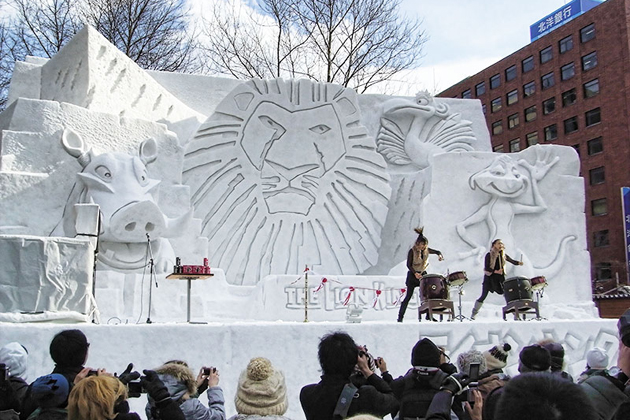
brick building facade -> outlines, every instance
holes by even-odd
[[[447,89],[436,96],[479,99],[483,105],[494,152],[515,152],[534,144],[557,144],[575,147],[580,157],[581,175],[584,179],[586,196],[585,209],[587,225],[588,246],[591,256],[591,274],[595,288],[617,275],[623,284],[628,278],[625,253],[625,233],[620,187],[630,187],[630,0],[607,0],[489,67]]]

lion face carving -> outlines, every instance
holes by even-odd
[[[238,86],[222,101],[186,147],[183,176],[184,183],[191,187],[192,203],[196,217],[202,219],[202,233],[208,237],[211,265],[225,269],[229,283],[238,284],[254,284],[267,274],[300,274],[306,265],[323,274],[358,274],[376,263],[382,227],[385,221],[390,190],[384,159],[376,151],[376,144],[359,121],[360,115],[355,92],[337,85],[293,80],[269,80],[253,80]]]
[[[343,133],[332,105],[328,104],[308,109],[291,112],[273,103],[265,102],[257,106],[249,120],[245,123],[241,146],[253,166],[261,171],[261,178],[263,185],[263,197],[269,213],[294,212],[306,215],[315,203],[320,180],[324,175],[330,171],[346,152],[343,140]]]

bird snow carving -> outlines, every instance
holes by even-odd
[[[420,169],[429,167],[435,154],[447,152],[474,151],[472,144],[476,139],[472,129],[472,122],[461,119],[460,113],[452,113],[447,105],[443,103],[437,103],[427,91],[417,93],[415,100],[400,98],[391,99],[383,103],[382,108],[381,124],[377,137],[377,149],[390,163],[401,166],[412,165]]]

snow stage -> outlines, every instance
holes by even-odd
[[[332,330],[346,330],[375,355],[384,357],[395,376],[409,368],[411,347],[422,336],[430,337],[454,356],[472,348],[483,350],[505,341],[513,346],[507,369],[514,374],[519,348],[547,337],[565,344],[568,371],[575,376],[583,370],[585,353],[594,345],[607,349],[612,364],[618,353],[615,321],[599,319],[591,297],[590,266],[585,226],[583,179],[579,177],[579,158],[573,148],[551,145],[531,147],[514,154],[491,153],[489,135],[479,101],[435,98],[422,91],[415,98],[363,95],[337,85],[301,80],[236,80],[143,71],[88,26],[50,61],[32,58],[16,64],[7,108],[0,116],[0,263],[0,344],[18,340],[30,350],[29,380],[52,370],[47,343],[58,330],[71,327],[83,329],[91,342],[88,365],[119,372],[131,361],[139,369],[156,367],[169,358],[186,359],[194,369],[210,364],[220,368],[229,416],[234,414],[233,398],[239,373],[251,357],[266,356],[285,372],[290,396],[289,417],[303,418],[298,399],[299,388],[319,379],[316,351],[319,338]],[[501,320],[505,297],[491,294],[475,322],[417,322],[418,295],[414,296],[402,325],[395,322],[404,287],[406,254],[416,237],[412,229],[423,225],[431,247],[441,250],[446,260],[431,259],[428,271],[441,280],[437,287],[446,290],[449,273],[463,272],[466,281],[449,289],[456,315],[468,316],[481,289],[483,257],[493,239],[502,238],[508,254],[525,265],[509,268],[508,276],[536,283],[538,293],[526,295],[541,306],[539,319],[526,321]],[[178,256],[184,265],[198,265],[208,257],[213,277],[168,279]],[[345,323],[349,305],[363,309],[361,323]],[[142,414],[142,398],[133,405]]]

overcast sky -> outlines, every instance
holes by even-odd
[[[412,94],[421,89],[426,89],[433,93],[437,93],[474,74],[530,43],[529,26],[571,1],[569,0],[402,0],[403,13],[418,17],[423,20],[423,25],[429,38],[424,47],[424,57],[421,61],[421,67],[406,79],[410,92],[399,92],[403,94]]]

